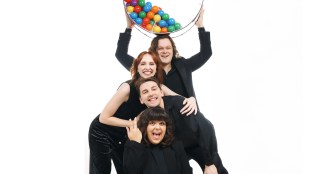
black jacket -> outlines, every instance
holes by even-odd
[[[123,160],[124,170],[125,174],[192,174],[192,168],[191,168],[185,152],[182,143],[177,140],[172,146],[163,148],[155,147],[146,147],[145,145],[138,143],[134,141],[126,141],[125,146]]]

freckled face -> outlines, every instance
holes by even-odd
[[[165,135],[166,131],[166,122],[164,121],[149,121],[149,123],[147,127],[147,136],[149,141],[153,144],[159,144],[163,139]]]
[[[138,66],[138,72],[142,78],[146,78],[154,76],[156,72],[156,67],[157,67],[151,55],[147,54],[145,54],[142,59]]]

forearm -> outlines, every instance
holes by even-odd
[[[132,63],[134,59],[131,55],[128,54],[128,50],[131,37],[131,29],[127,28],[126,29],[124,33],[120,33],[119,38],[117,45],[117,47],[115,55],[119,62],[128,70],[130,70]]]
[[[104,116],[101,117],[100,115],[99,120],[102,124],[111,125],[109,126],[124,127],[128,127],[130,126],[130,122],[127,120],[121,119],[116,117],[112,117],[104,118]]]

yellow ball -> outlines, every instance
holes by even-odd
[[[153,19],[156,23],[157,22],[161,20],[161,16],[159,14],[155,14],[157,15],[154,15]]]
[[[161,28],[158,26],[154,26],[153,31],[153,32],[158,33],[162,32],[161,31]]]
[[[126,11],[130,13],[134,11],[134,7],[133,6],[128,6],[126,9],[128,10]]]

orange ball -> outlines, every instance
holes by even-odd
[[[168,31],[169,30],[165,27],[162,27],[161,29],[161,33],[167,33]]]
[[[153,27],[151,24],[148,24],[144,27],[148,30],[151,31]]]
[[[151,10],[153,12],[156,14],[159,10],[159,7],[157,6],[153,6]]]
[[[150,11],[148,13],[147,11],[146,17],[150,19],[153,19],[154,15],[154,12]]]

